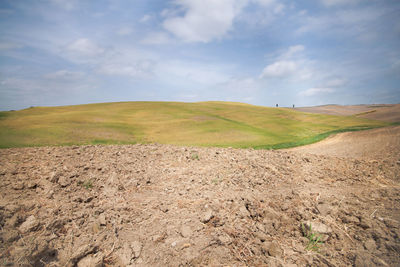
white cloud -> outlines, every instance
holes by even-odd
[[[297,67],[296,63],[293,61],[278,61],[269,65],[264,68],[261,75],[260,74],[260,78],[271,77],[280,77],[287,76],[292,74],[296,71]]]
[[[260,78],[288,78],[299,81],[303,80],[307,80],[313,77],[314,72],[312,69],[313,61],[309,60],[302,52],[306,49],[303,45],[295,45],[291,46],[280,54],[276,54],[272,57],[274,58],[273,62],[265,67],[259,77]]]
[[[103,53],[104,53],[105,50],[94,43],[88,39],[84,38],[82,38],[75,41],[68,46],[67,49],[71,52],[81,56],[86,56],[90,57],[97,56]]]
[[[302,45],[297,45],[293,46],[289,47],[289,48],[286,53],[284,53],[282,57],[287,58],[289,58],[300,52],[304,51],[305,49],[306,48]]]
[[[130,35],[133,31],[131,27],[125,26],[123,27],[121,27],[117,32],[118,35],[122,36],[126,36]]]
[[[328,88],[320,87],[322,88],[317,87],[315,88],[311,88],[306,90],[299,93],[299,95],[304,96],[312,96],[320,94],[332,93],[336,91],[332,88]]]
[[[176,8],[171,8],[165,9],[161,12],[161,16],[166,18],[163,23],[163,27],[178,38],[186,42],[202,42],[206,43],[211,41],[220,39],[227,35],[231,31],[236,20],[245,21],[250,24],[267,24],[277,15],[283,14],[286,6],[278,0],[205,0],[201,1],[195,0],[175,0]],[[257,12],[241,12],[250,4],[258,5]]]
[[[195,0],[177,0],[175,3],[183,10],[185,11],[183,16],[171,16],[166,19],[163,24],[164,28],[179,38],[187,42],[208,42],[212,40],[221,38],[231,30],[235,18],[239,13],[243,7],[247,4],[247,0],[205,0],[201,1]]]

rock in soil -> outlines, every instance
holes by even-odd
[[[302,224],[306,227],[307,232],[308,231],[309,231],[321,234],[328,234],[332,233],[332,231],[331,227],[330,227],[325,224],[319,222],[315,222],[307,221]]]
[[[365,249],[366,249],[371,252],[374,252],[376,249],[376,244],[374,240],[372,239],[368,239],[364,244]]]
[[[202,215],[201,222],[206,223],[210,221],[214,216],[212,210],[208,209],[210,210],[208,210]]]
[[[24,222],[20,225],[19,230],[22,234],[28,233],[28,232],[36,230],[39,226],[40,225],[39,221],[35,218],[36,217],[32,215],[28,217],[25,222]]]
[[[281,248],[277,243],[274,242],[270,244],[267,249],[268,249],[268,254],[271,256],[281,258],[283,254],[283,250]]]

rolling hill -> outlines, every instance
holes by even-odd
[[[351,116],[337,116],[322,114],[313,114],[282,108],[272,108],[239,103],[225,102],[203,102],[193,103],[171,102],[119,102],[55,107],[34,107],[22,110],[0,112],[0,148],[15,147],[59,145],[102,144],[156,143],[197,146],[209,146],[251,148],[277,148],[290,147],[314,142],[322,139],[336,132],[372,128],[390,125],[390,123]]]

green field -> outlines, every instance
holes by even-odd
[[[17,111],[0,112],[0,148],[12,147],[83,144],[107,144],[158,143],[197,146],[213,146],[247,148],[280,148],[301,145],[318,141],[336,132],[378,127],[391,125],[388,123],[359,118],[305,113],[283,108],[271,108],[239,103],[223,102],[205,102],[193,103],[171,102],[120,102],[56,107],[35,107]]]

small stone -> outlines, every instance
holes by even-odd
[[[59,172],[54,172],[50,175],[50,179],[49,180],[54,183],[57,183],[61,175],[61,173]]]
[[[100,232],[101,229],[100,224],[99,222],[94,222],[92,225],[92,230],[94,234],[95,232],[95,234],[99,232]]]
[[[33,181],[28,181],[27,186],[28,189],[35,189],[37,187],[37,183]]]
[[[266,234],[262,232],[258,232],[257,231],[256,236],[261,242],[265,242],[267,239],[268,238]]]
[[[13,184],[13,189],[16,190],[23,190],[25,186],[26,185],[22,182],[18,182],[18,183]]]
[[[100,214],[98,218],[98,223],[99,221],[100,226],[105,226],[106,224],[106,218],[104,213]]]
[[[71,184],[71,179],[69,178],[67,178],[63,176],[62,176],[58,179],[58,183],[61,187],[65,187]]]
[[[142,248],[142,244],[138,241],[133,241],[131,244],[131,246],[134,258],[139,258],[141,253]]]
[[[266,244],[265,245],[263,248],[264,253],[267,252],[270,256],[274,257],[278,257],[279,258],[283,255],[283,251],[279,245],[277,243],[273,242],[274,243]]]
[[[322,234],[328,234],[332,233],[332,229],[328,226],[322,223],[317,222],[313,222],[307,221],[303,224],[307,227],[307,230],[312,230],[310,231],[316,232]]]
[[[372,227],[372,223],[370,219],[363,217],[362,217],[360,222],[359,225],[361,227],[364,229],[367,229]]]
[[[166,236],[160,235],[155,235],[153,236],[152,237],[152,241],[154,242],[158,242],[162,241],[165,237]]]
[[[33,231],[34,231],[39,227],[40,223],[36,220],[35,216],[32,215],[28,217],[24,223],[23,222],[19,228],[19,231],[22,233],[27,233]]]
[[[52,190],[50,190],[45,193],[45,194],[48,199],[52,199],[54,195],[54,191]]]
[[[281,207],[282,212],[283,211],[287,211],[288,210],[290,205],[288,205],[290,204],[286,202],[284,203],[283,204]]]
[[[245,206],[241,206],[239,209],[239,213],[241,216],[242,217],[246,217],[250,216],[250,214],[246,207]]]
[[[182,245],[182,249],[185,249],[190,247],[192,245],[190,243],[186,243]]]
[[[325,216],[329,214],[331,209],[329,205],[327,204],[318,204],[316,208],[317,208],[318,212],[323,216]]]
[[[269,248],[268,250],[268,254],[271,256],[276,257],[281,257],[283,253],[282,248],[281,250],[280,246],[275,243],[272,243]]]
[[[371,252],[375,251],[376,249],[376,244],[374,240],[372,239],[368,239],[364,244],[365,249],[366,249]]]
[[[223,244],[227,244],[227,245],[231,243],[231,240],[229,236],[225,234],[218,236],[218,238],[219,242]]]
[[[185,225],[184,224],[181,228],[181,234],[182,236],[187,238],[188,237],[192,236],[193,233],[191,228],[189,226]]]
[[[201,218],[201,222],[203,223],[206,223],[210,221],[214,216],[212,212],[213,211],[209,209],[209,210],[206,211]]]
[[[162,205],[161,207],[160,205],[160,210],[165,213],[169,211],[169,210],[168,206],[164,205]]]
[[[350,223],[359,224],[360,220],[356,217],[352,215],[348,215],[343,217],[342,216],[342,221],[345,223]]]

